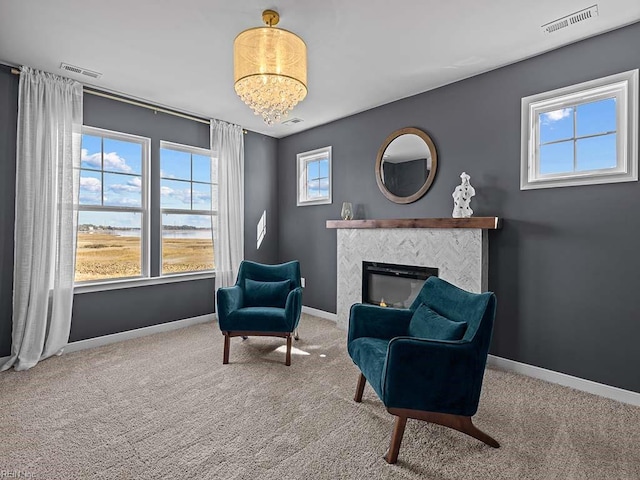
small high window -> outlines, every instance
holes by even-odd
[[[298,154],[297,157],[297,173],[298,177],[297,202],[297,206],[327,204],[332,204],[331,160],[332,150],[330,146],[315,150]]]
[[[530,189],[632,181],[638,181],[637,149],[638,119],[638,70],[616,75],[528,97],[522,99],[522,134],[521,189]]]

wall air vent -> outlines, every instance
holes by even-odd
[[[584,21],[592,19],[598,16],[598,5],[597,4],[553,21],[546,24],[541,27],[544,33],[548,33],[549,34],[554,33],[560,30]]]
[[[97,72],[86,69],[68,64],[64,63],[61,63],[60,67],[62,70],[91,77],[92,78],[97,79],[101,77],[102,73]]]
[[[303,122],[303,120],[299,118],[292,118],[285,121],[281,122],[282,125],[292,125],[297,124]]]

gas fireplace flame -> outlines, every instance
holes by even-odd
[[[387,307],[387,305],[384,300],[384,298],[382,298],[379,305],[381,307]]]

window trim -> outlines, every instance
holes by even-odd
[[[150,245],[151,239],[150,190],[151,138],[87,125],[82,125],[81,135],[89,135],[116,140],[138,143],[142,145],[141,172],[142,185],[141,192],[141,207],[125,207],[97,205],[80,205],[79,199],[75,209],[79,213],[83,211],[141,213],[141,232],[140,236],[141,246],[141,275],[132,277],[120,277],[101,280],[87,280],[74,283],[74,292],[90,286],[96,287],[115,283],[145,280],[150,278],[151,250]],[[92,171],[105,173],[103,157],[100,170],[84,169],[80,166],[78,170]],[[102,182],[101,193],[104,199],[104,182]],[[104,147],[102,143],[101,148],[101,154],[104,158]],[[105,171],[115,174],[120,172]]]
[[[522,98],[521,105],[521,161],[520,190],[638,181],[638,69],[625,72]],[[617,128],[616,132],[617,154],[617,162],[614,168],[552,174],[539,174],[539,115],[546,112],[576,106],[611,97],[616,97]]]
[[[189,276],[191,279],[215,277],[215,263],[213,269],[191,271],[187,272],[181,272],[163,273],[163,223],[162,219],[164,214],[193,215],[211,216],[212,231],[215,231],[214,221],[217,221],[218,210],[200,210],[186,209],[162,208],[162,198],[160,198],[159,209],[160,213],[159,232],[160,245],[159,272],[158,279],[176,278]],[[167,149],[174,150],[186,153],[210,157],[212,160],[215,156],[215,152],[211,149],[186,145],[168,141],[160,140],[158,162],[158,168],[160,171],[161,159],[161,149]],[[178,179],[172,179],[160,176],[160,187],[163,180],[174,180],[186,182],[193,184],[209,185],[211,186],[220,184],[209,183],[193,180],[193,171],[190,180]],[[215,261],[215,242],[213,242],[214,252],[214,263]],[[191,205],[193,208],[193,198],[191,198]]]
[[[332,204],[332,146],[328,146],[322,148],[300,153],[296,155],[297,187],[297,206],[302,206],[321,205]],[[306,177],[307,163],[320,159],[325,157],[328,157],[328,196],[317,199],[310,200],[302,197],[303,191],[303,187],[306,182]]]

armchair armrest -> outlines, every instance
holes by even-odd
[[[302,303],[302,287],[297,287],[289,292],[286,302],[285,307],[285,317],[289,320],[291,327],[291,331],[293,331],[297,328],[299,321],[301,313]]]
[[[350,311],[348,341],[349,342],[361,337],[370,337],[388,340],[394,337],[407,335],[408,326],[413,315],[413,311],[409,309],[403,309],[384,307],[366,304],[353,304]]]
[[[217,291],[217,313],[220,329],[224,331],[228,329],[227,322],[229,314],[234,311],[243,307],[243,292],[241,287],[236,285],[231,287],[219,288]]]
[[[471,416],[475,413],[477,409],[486,359],[482,357],[476,346],[469,341],[455,341],[433,340],[410,337],[398,337],[390,341],[382,377],[383,402],[387,408],[403,408]]]

